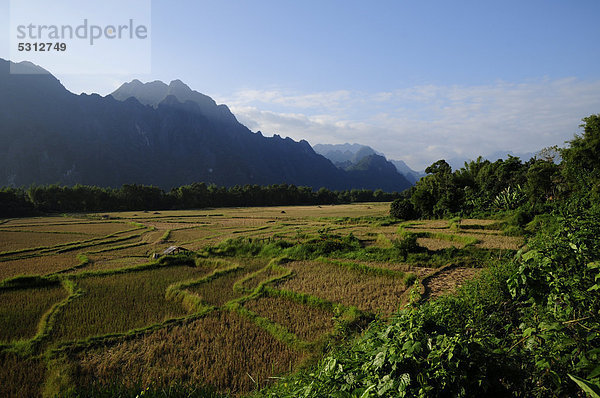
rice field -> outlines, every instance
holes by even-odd
[[[23,397],[36,397],[41,396],[46,374],[46,364],[41,358],[25,358],[13,353],[6,353],[0,352],[0,383],[0,394],[4,397],[18,398]]]
[[[333,318],[334,314],[330,311],[310,305],[299,303],[284,297],[276,297],[264,296],[256,299],[248,301],[243,304],[245,308],[284,327],[301,339],[307,341],[313,341],[332,331],[335,325]]]
[[[64,395],[69,391],[97,391],[105,396],[136,394],[146,387],[208,388],[237,397],[273,382],[280,375],[298,368],[304,362],[319,359],[320,345],[356,333],[378,314],[382,319],[396,312],[406,301],[407,286],[415,279],[425,280],[430,300],[457,287],[479,271],[461,266],[437,272],[442,263],[430,263],[428,257],[467,247],[471,251],[518,250],[523,238],[504,236],[496,220],[437,220],[402,223],[388,218],[389,203],[329,206],[299,206],[86,214],[13,219],[0,223],[0,396]],[[351,235],[360,245],[347,248],[356,252],[312,255],[308,248],[327,244],[327,236],[335,237],[330,243],[338,244]],[[220,254],[215,248],[229,238],[264,246],[267,250],[241,254]],[[403,257],[395,251],[407,233],[418,234],[416,255]],[[340,317],[349,316],[359,327],[341,332]],[[181,247],[184,254],[166,257],[161,254],[170,246]],[[23,274],[33,276],[19,279],[16,287],[11,279]]]
[[[294,276],[277,285],[278,288],[289,290],[300,293],[309,294],[329,301],[338,302],[347,306],[354,306],[362,310],[389,315],[398,310],[401,303],[401,297],[407,288],[401,279],[391,278],[379,275],[371,275],[343,267],[319,262],[301,261],[285,265],[293,270]]]
[[[42,241],[44,246],[53,246],[67,243],[81,241],[90,237],[83,234],[60,234],[40,232],[35,232],[20,230],[9,230],[5,229],[0,231],[0,252],[5,252],[16,251],[32,247],[43,246],[37,243]]]
[[[453,227],[451,222],[444,220],[429,220],[405,223],[401,228],[408,232],[412,232],[427,236],[419,237],[418,243],[432,251],[454,247],[458,248],[465,247],[465,242],[474,239],[478,241],[472,245],[478,248],[485,249],[517,250],[523,246],[524,242],[523,237],[504,236],[497,221],[493,220],[485,220],[468,219],[461,220],[457,227]],[[446,235],[446,238],[440,238],[435,236],[438,235]],[[456,238],[452,240],[447,239],[448,236]]]
[[[0,342],[9,342],[15,340],[26,339],[34,337],[38,330],[38,326],[45,312],[49,310],[52,306],[67,297],[67,293],[61,285],[50,286],[28,289],[0,290]]]
[[[132,329],[141,328],[171,318],[181,317],[187,314],[186,310],[178,304],[166,299],[165,292],[168,286],[175,282],[202,277],[212,270],[208,268],[176,266],[103,276],[92,276],[85,278],[77,279],[78,288],[82,290],[82,295],[70,302],[58,316],[53,332],[53,339],[60,341],[74,340],[111,333],[125,332]]]
[[[220,276],[205,283],[201,283],[187,289],[189,291],[199,296],[205,304],[215,306],[221,306],[233,299],[241,297],[243,293],[234,290],[233,286],[238,279],[262,266],[262,264],[251,264],[250,266],[246,266]]]
[[[74,373],[78,375],[77,385],[86,386],[108,380],[117,380],[124,386],[140,386],[142,389],[150,385],[166,386],[177,383],[196,385],[210,385],[220,391],[237,394],[247,392],[266,385],[274,380],[269,378],[292,370],[301,362],[305,354],[284,344],[256,325],[234,313],[218,311],[188,324],[176,326],[170,329],[162,329],[138,339],[124,342],[109,348],[90,351],[74,357]]]
[[[112,256],[90,255],[91,264],[84,268],[74,271],[75,272],[104,271],[132,267],[147,263],[149,261],[149,257],[145,256],[129,256],[117,258],[110,258]]]
[[[44,275],[72,268],[81,263],[81,261],[74,253],[66,253],[62,254],[57,254],[32,257],[28,257],[12,260],[0,261],[0,280],[26,274],[33,275]]]
[[[83,223],[79,222],[70,222],[72,223],[32,225],[26,225],[19,227],[9,228],[12,230],[21,230],[25,232],[30,232],[50,234],[61,234],[70,235],[68,234],[95,236],[103,236],[119,232],[133,228],[133,226],[125,222],[87,222]],[[0,226],[0,230],[5,229]]]
[[[244,278],[238,279],[234,287],[239,289],[243,291],[250,292],[257,288],[260,284],[266,282],[275,278],[279,278],[284,276],[288,274],[289,270],[283,267],[277,267],[267,266],[257,272],[252,273],[247,275]]]

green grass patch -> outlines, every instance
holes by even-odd
[[[166,242],[168,241],[171,234],[171,230],[169,229],[168,230],[167,229],[161,237],[159,241]]]

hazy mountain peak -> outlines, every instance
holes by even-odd
[[[377,154],[378,155],[384,155],[376,151],[372,148],[368,146],[354,143],[352,144],[346,143],[344,144],[316,144],[313,148],[316,152],[326,157],[335,163],[356,163],[366,156]]]
[[[50,72],[43,68],[28,61],[21,61],[23,62],[16,63],[10,62],[11,66],[11,73],[16,74],[37,74],[50,75]]]
[[[190,87],[180,80],[179,79],[175,79],[170,82],[169,87],[172,89],[182,89],[188,91],[192,91]]]
[[[397,172],[403,176],[412,184],[419,180],[424,174],[413,170],[402,161],[390,160],[386,160],[385,155],[368,146],[355,143],[347,143],[343,144],[316,144],[313,148],[315,152],[320,154],[331,160],[337,167],[347,170],[362,170],[372,168],[389,170],[389,166],[394,166]]]
[[[198,105],[197,111],[210,119],[218,120],[230,124],[237,124],[237,120],[226,105],[217,105],[215,101],[210,97],[192,89],[182,81],[178,79],[172,80],[168,85],[161,81],[155,81],[146,83],[142,83],[136,79],[129,83],[125,83],[112,93],[111,96],[120,101],[125,101],[127,98],[134,97],[142,104],[157,107],[169,96],[174,96],[178,102],[183,103],[191,101]],[[170,99],[167,103],[174,103]]]
[[[11,61],[0,58],[0,67],[2,73],[21,74],[32,74],[52,76],[50,72],[43,68],[33,63],[28,61],[24,61],[16,63]]]
[[[26,91],[31,90],[41,97],[45,95],[49,92],[59,91],[66,95],[70,94],[59,81],[49,72],[45,69],[33,63],[26,61],[15,63],[11,61],[0,58],[0,76],[2,80],[0,83],[0,93],[8,92],[13,88],[17,86]],[[18,92],[14,95],[20,95],[25,93]]]
[[[143,84],[140,80],[136,79],[135,79],[128,83],[124,83],[124,85],[130,85],[138,87],[143,85]]]

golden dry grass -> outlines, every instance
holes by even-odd
[[[367,261],[348,259],[342,259],[339,261],[350,262],[360,264],[373,268],[386,269],[394,271],[400,271],[406,273],[415,273],[418,277],[424,276],[430,273],[436,269],[436,268],[425,267],[421,266],[416,266],[411,264],[401,263],[396,263],[376,261]]]
[[[74,267],[80,263],[80,261],[74,253],[66,253],[62,254],[56,254],[5,261],[0,262],[0,280],[10,278],[18,275],[22,275],[26,274],[31,275],[43,275],[56,272]]]
[[[475,244],[474,247],[485,249],[495,249],[518,250],[524,243],[524,238],[507,236],[496,233],[488,233],[491,231],[463,232],[457,232],[449,230],[445,231],[423,230],[425,232],[441,232],[445,234],[468,238],[475,238],[481,242]],[[416,241],[421,245],[431,250],[437,250],[454,246],[454,247],[461,248],[465,246],[464,243],[457,241],[450,241],[432,238],[420,238]]]
[[[359,271],[343,267],[319,262],[301,261],[284,265],[293,269],[295,276],[275,285],[280,288],[316,296],[331,301],[341,303],[347,306],[355,306],[360,309],[377,313],[381,310],[384,314],[389,315],[398,309],[400,304],[400,297],[405,290],[405,285],[401,279],[391,278],[379,275],[366,274]]]
[[[98,236],[103,236],[134,228],[135,227],[124,222],[120,223],[102,222],[98,222],[94,223],[82,223],[54,224],[34,225],[22,227],[15,227],[9,228],[15,230],[24,230],[33,232],[44,233],[73,234],[91,235]]]
[[[524,237],[515,237],[500,235],[478,234],[469,234],[475,237],[481,241],[481,243],[475,245],[475,247],[486,249],[496,249],[517,250],[521,248],[524,244]]]
[[[192,241],[204,238],[211,235],[215,235],[215,231],[213,226],[205,226],[207,227],[191,228],[190,229],[172,230],[168,240],[171,242],[176,242],[184,244],[186,242]]]
[[[465,246],[462,242],[455,242],[444,240],[432,238],[418,238],[417,243],[421,246],[433,251],[440,250],[453,247],[460,248]]]
[[[134,266],[148,261],[151,254],[160,253],[170,245],[180,245],[195,251],[230,238],[249,237],[253,238],[282,237],[291,242],[302,241],[318,236],[321,230],[343,235],[352,234],[370,245],[389,247],[392,240],[398,238],[398,224],[381,226],[375,217],[386,217],[389,212],[389,202],[334,206],[294,206],[173,211],[109,213],[118,222],[98,221],[99,215],[76,217],[40,217],[8,221],[0,226],[0,230],[14,230],[0,233],[0,246],[37,247],[95,238],[116,232],[116,238],[136,234],[127,240],[107,243],[98,241],[80,245],[65,254],[42,253],[46,256],[18,260],[0,261],[0,279],[21,274],[46,274],[79,265],[78,254],[86,254],[92,263],[76,272],[106,270]],[[249,374],[263,386],[268,376],[287,370],[307,355],[289,348],[254,323],[239,315],[219,310],[201,319],[146,333],[109,348],[86,349],[72,357],[76,364],[75,381],[84,387],[94,382],[167,386],[172,383],[195,385],[205,383],[212,384],[222,391],[246,392],[256,387]],[[58,313],[52,336],[53,342],[65,342],[108,333],[120,333],[162,322],[168,318],[189,315],[179,303],[165,299],[165,292],[170,283],[199,280],[220,266],[208,260],[205,268],[178,266],[106,276],[82,277],[70,275],[86,293],[71,302]],[[312,295],[332,302],[389,315],[399,307],[405,288],[403,279],[316,261],[284,263],[295,272],[294,277],[275,283],[274,287]],[[243,307],[284,327],[304,341],[316,341],[333,327],[332,313],[287,298],[270,296],[246,301]],[[500,235],[501,231],[488,229],[493,220],[462,220],[460,226],[475,228],[451,229],[449,220],[433,220],[405,226],[408,232],[429,232],[474,237],[481,240],[477,248],[515,249],[522,239]],[[232,289],[235,283],[267,265],[269,258],[235,258],[230,260],[245,268],[187,288],[209,304],[220,306],[246,293]],[[13,383],[39,383],[34,362],[31,379],[25,373],[25,362],[0,356],[0,365],[6,363],[12,374],[0,370],[0,396],[15,394],[19,387]],[[433,296],[460,285],[476,271],[459,269],[442,273],[427,282]],[[40,315],[57,299],[37,300],[45,303],[29,306],[30,316],[15,328],[14,336],[32,337],[17,330],[35,331]],[[374,268],[416,273],[420,278],[431,273],[434,269],[397,263],[344,260]],[[239,284],[248,291],[281,272],[264,271]],[[453,246],[462,247],[463,243],[421,238],[418,242],[434,249]],[[141,223],[153,229],[120,232],[134,227],[129,221]],[[10,324],[21,322],[13,304]],[[26,234],[5,242],[2,234]],[[19,396],[33,396],[37,385]],[[41,253],[37,251],[17,254],[23,256]],[[4,381],[14,384],[9,387],[1,386]],[[165,231],[171,232],[164,242]],[[38,232],[13,232],[17,230]]]
[[[37,332],[37,327],[44,313],[53,305],[67,297],[67,293],[59,284],[58,286],[13,290],[6,290],[0,291],[0,342],[5,342],[22,339],[28,339],[34,337]]]
[[[219,220],[219,224],[224,228],[245,229],[250,229],[260,227],[267,225],[267,218],[243,217],[236,217],[234,218],[223,218]]]
[[[135,233],[128,233],[106,239],[99,239],[89,242],[74,245],[70,247],[63,247],[56,251],[70,253],[74,255],[82,253],[91,253],[91,254],[102,251],[111,251],[123,246],[141,242],[140,236]]]
[[[142,264],[146,263],[151,260],[147,257],[121,257],[117,258],[103,257],[90,256],[91,261],[92,259],[92,264],[86,267],[76,271],[77,272],[82,272],[104,270],[110,270],[128,267],[133,267]]]
[[[50,246],[89,239],[89,236],[82,234],[57,234],[37,232],[15,232],[4,230],[0,231],[0,252],[5,251],[12,251],[30,248],[34,248],[44,246]]]
[[[254,260],[250,259],[246,259],[239,263],[243,268],[220,276],[208,282],[199,284],[188,288],[187,290],[200,296],[203,302],[210,305],[221,306],[233,299],[241,297],[243,293],[233,290],[234,283],[251,272],[255,272],[266,265],[266,261],[261,259]]]
[[[45,216],[41,217],[34,217],[22,218],[7,220],[2,226],[20,227],[19,228],[26,226],[36,226],[52,224],[55,225],[61,225],[75,223],[86,223],[91,221],[84,218],[73,217],[53,216]]]
[[[127,257],[136,257],[134,256],[146,257],[150,256],[152,253],[162,251],[158,245],[152,245],[146,244],[138,238],[132,238],[123,241],[82,249],[81,252],[88,253],[94,256],[100,256],[103,258],[111,259]],[[162,245],[166,248],[168,246]]]
[[[474,225],[487,226],[494,224],[498,222],[497,220],[483,219],[463,219],[460,224],[470,226]]]
[[[271,279],[285,275],[287,271],[279,269],[274,269],[271,267],[267,267],[269,268],[264,269],[249,277],[239,281],[239,287],[246,291],[251,291],[255,289],[261,283]]]
[[[180,220],[174,220],[154,221],[148,220],[150,221],[144,221],[144,225],[155,228],[160,231],[181,229],[190,228],[201,227],[208,224],[208,221],[198,222],[183,222]]]
[[[165,292],[168,285],[178,281],[200,278],[213,270],[207,267],[197,267],[177,266],[105,276],[93,276],[78,280],[79,287],[84,290],[84,294],[71,302],[58,314],[56,324],[52,334],[54,340],[62,341],[79,339],[91,336],[113,333],[125,332],[131,329],[139,328],[171,318],[186,315],[186,311],[178,304],[165,299]]]
[[[140,338],[122,343],[113,347],[82,353],[77,359],[76,366],[77,384],[84,386],[94,383],[107,383],[116,382],[125,386],[148,385],[168,386],[171,384],[210,385],[223,392],[240,393],[251,391],[257,387],[253,380],[261,387],[266,385],[269,381],[268,377],[275,376],[288,371],[303,359],[304,354],[285,345],[251,322],[233,313],[217,311],[189,324],[162,329]]]
[[[418,221],[410,221],[405,223],[404,227],[410,229],[415,229],[419,230],[426,229],[444,229],[448,228],[448,220],[420,220]]]
[[[332,331],[334,326],[333,316],[334,314],[323,309],[299,303],[283,297],[261,297],[244,303],[245,308],[284,327],[304,341],[313,341],[318,339],[324,334]]]

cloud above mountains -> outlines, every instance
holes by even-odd
[[[583,117],[600,112],[600,81],[585,81],[572,78],[559,79],[539,79],[521,83],[497,82],[493,84],[477,86],[447,86],[427,85],[373,93],[344,90],[308,93],[289,92],[281,89],[267,90],[242,90],[226,96],[218,97],[218,101],[228,104],[239,120],[254,131],[260,130],[266,135],[278,134],[296,139],[307,139],[311,144],[355,142],[371,146],[383,152],[390,158],[405,160],[412,168],[422,169],[438,159],[460,157],[472,158],[503,150],[515,152],[534,152],[546,146],[561,145],[579,131],[578,127]]]

